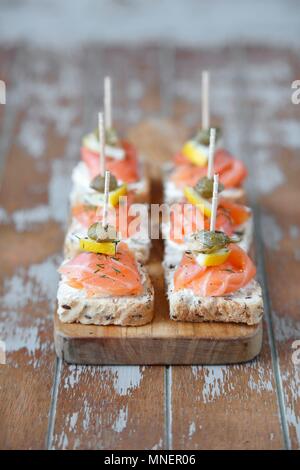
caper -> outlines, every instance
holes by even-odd
[[[89,227],[88,232],[88,237],[98,242],[102,241],[113,242],[111,241],[116,241],[117,237],[117,233],[115,227],[111,226],[113,225],[107,225],[105,228],[100,222],[96,222]]]
[[[119,138],[116,129],[112,128],[106,130],[106,143],[109,145],[113,146],[117,146],[119,143]]]
[[[195,191],[201,196],[206,199],[208,199],[212,198],[213,192],[213,179],[211,179],[206,176],[202,178],[201,178],[194,187]],[[219,183],[218,192],[220,192],[224,190],[224,186],[223,185]]]
[[[237,237],[228,237],[224,232],[220,231],[216,231],[200,230],[202,231],[192,233],[187,239],[187,245],[189,250],[200,253],[209,254],[227,247],[231,243],[235,243],[241,240]]]
[[[94,177],[90,184],[90,187],[95,190],[101,193],[104,193],[105,187],[105,177],[101,175],[96,175],[98,176]],[[114,175],[111,174],[110,177],[109,191],[112,191],[116,189],[118,185],[117,181]]]
[[[120,140],[116,130],[115,128],[109,128],[111,129],[106,129],[105,134],[105,143],[111,146],[115,146],[119,145]],[[94,134],[97,140],[99,140],[99,133],[98,129],[94,129]]]
[[[198,131],[194,139],[194,140],[200,144],[207,146],[209,146],[210,140],[210,128],[206,129],[202,129]],[[216,142],[221,136],[221,128],[217,127],[216,128]]]

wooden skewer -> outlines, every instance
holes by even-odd
[[[218,204],[218,194],[219,178],[218,174],[215,174],[214,177],[213,193],[212,202],[212,207],[210,223],[210,231],[214,232],[215,231],[216,221],[217,212]]]
[[[105,129],[108,130],[112,128],[112,108],[111,87],[111,79],[108,75],[104,80],[104,103],[105,123]]]
[[[104,118],[103,113],[100,112],[98,115],[98,121],[99,141],[99,154],[100,172],[101,176],[105,176],[105,143],[104,122]]]
[[[202,93],[202,129],[208,129],[210,125],[210,117],[209,98],[209,94],[210,76],[208,71],[203,71],[202,74],[202,85],[201,89]]]
[[[110,177],[110,173],[109,171],[105,171],[105,180],[104,199],[104,206],[103,213],[102,226],[105,228],[107,228],[108,222],[107,224],[108,215],[108,211],[109,195]]]
[[[214,162],[215,144],[216,138],[216,130],[215,128],[211,128],[210,131],[209,147],[208,162],[208,167],[207,176],[210,180],[211,179],[213,178]]]

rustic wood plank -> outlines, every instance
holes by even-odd
[[[13,101],[13,94],[11,94],[11,90],[13,87],[13,78],[16,74],[15,73],[14,66],[16,62],[16,57],[18,53],[18,47],[0,48],[0,80],[4,82],[4,88],[5,96],[1,99],[5,98],[7,103],[5,104],[0,103],[0,131],[1,135],[0,146],[0,185],[1,183],[1,179],[8,147],[10,143],[11,129],[14,123],[16,106]]]
[[[10,138],[1,192],[1,291],[3,295],[1,305],[1,339],[5,341],[7,350],[6,365],[0,368],[1,379],[0,400],[6,405],[1,407],[1,424],[0,436],[1,448],[30,449],[45,448],[55,358],[52,336],[53,314],[57,284],[56,268],[59,261],[66,213],[59,204],[67,194],[65,190],[65,179],[73,154],[72,142],[78,130],[78,119],[81,93],[80,82],[74,73],[78,71],[73,61],[66,61],[60,56],[22,48],[16,60],[15,73],[9,95],[17,109],[12,136],[4,135],[5,139]],[[66,163],[62,169],[62,156]]]
[[[263,353],[259,360],[249,365],[223,368],[169,368],[166,377],[168,388],[167,400],[172,398],[172,409],[167,411],[167,424],[173,428],[165,440],[161,436],[163,418],[159,407],[158,421],[161,427],[149,445],[168,446],[168,439],[173,446],[204,447],[278,448],[284,445],[279,423],[271,355],[279,359],[278,369],[283,385],[283,417],[288,426],[290,446],[299,447],[299,381],[298,368],[291,362],[293,340],[299,338],[296,289],[292,282],[287,287],[278,273],[281,268],[286,278],[297,279],[298,255],[298,224],[294,223],[298,165],[296,154],[297,135],[289,132],[298,114],[297,107],[283,107],[288,92],[284,82],[294,79],[299,70],[295,57],[287,52],[268,51],[268,63],[263,50],[260,54],[261,64],[257,65],[257,51],[250,70],[248,88],[251,92],[242,103],[239,93],[239,103],[249,107],[247,126],[257,114],[253,104],[260,103],[259,126],[249,131],[248,142],[242,133],[232,134],[240,123],[231,86],[234,78],[231,73],[232,54],[221,50],[195,65],[194,53],[189,53],[175,62],[185,64],[176,85],[177,100],[174,114],[188,125],[193,125],[198,113],[195,103],[198,95],[195,87],[189,86],[189,80],[196,82],[195,70],[199,79],[202,66],[213,65],[217,55],[223,71],[216,69],[224,82],[217,93],[216,114],[229,117],[224,121],[230,147],[237,151],[243,151],[244,144],[250,157],[254,151],[267,150],[254,156],[260,168],[271,168],[272,177],[267,182],[268,194],[260,186],[263,211],[261,219],[264,230],[267,275],[272,300],[273,320],[278,349],[271,353],[268,334],[265,338]],[[5,306],[3,314],[7,321],[7,314],[14,322],[2,333],[8,341],[8,365],[0,369],[5,386],[0,389],[2,401],[10,396],[10,403],[1,422],[8,422],[8,410],[14,410],[10,426],[2,428],[1,447],[43,447],[53,367],[49,367],[49,357],[53,357],[49,334],[51,323],[49,306],[53,300],[52,291],[47,292],[49,284],[44,282],[45,276],[55,277],[56,258],[62,239],[65,210],[55,213],[53,202],[60,175],[67,181],[67,174],[77,156],[79,132],[76,111],[73,116],[76,125],[71,127],[71,139],[66,143],[65,138],[71,116],[62,106],[62,114],[56,124],[52,108],[57,109],[57,97],[65,94],[61,80],[57,88],[56,70],[61,79],[63,72],[73,83],[75,69],[68,64],[61,69],[56,60],[48,55],[47,59],[39,57],[34,83],[40,83],[36,96],[30,89],[30,104],[42,104],[47,111],[45,121],[27,111],[28,122],[19,140],[9,152],[9,163],[1,196],[2,240],[10,243],[14,250],[1,250],[6,281],[8,303],[14,300],[14,305]],[[95,430],[103,446],[117,436],[117,446],[125,448],[131,444],[128,434],[146,432],[148,415],[141,421],[135,411],[131,392],[138,402],[158,385],[163,392],[161,368],[145,368],[145,390],[140,369],[127,369],[123,376],[124,367],[109,369],[110,377],[104,382],[114,397],[116,383],[117,390],[126,390],[125,398],[118,392],[115,399],[121,403],[115,418],[106,414],[109,431],[108,436],[96,419],[89,427],[89,433]],[[81,431],[85,432],[89,411],[73,416],[74,403],[81,404],[79,390],[85,391],[84,382],[89,383],[92,374],[106,378],[105,370],[80,369],[67,366],[62,372],[68,384],[72,383],[72,371],[79,376],[76,389],[69,393],[72,404],[69,411],[63,390],[63,381],[58,392],[57,427],[53,442],[56,447],[84,447],[89,440],[78,441]],[[32,172],[32,180],[26,175],[22,184],[21,171],[16,179],[18,190],[7,184],[8,178],[14,177],[12,162],[18,162],[27,159],[26,171]],[[88,406],[92,401],[100,381],[95,379],[89,395],[84,397]],[[40,75],[49,69],[50,63],[52,71],[50,83],[43,87]],[[21,131],[26,113],[24,108],[18,115],[16,128]],[[263,95],[270,82],[279,73],[279,82]],[[66,102],[73,104],[78,98],[78,89]],[[62,168],[59,159],[66,150],[68,157]],[[31,126],[38,139],[27,140]],[[267,119],[271,120],[266,133],[260,131]],[[192,398],[191,406],[180,411],[181,405]],[[15,432],[20,423],[20,414],[24,424],[22,433]],[[26,306],[21,302],[19,289],[26,294]],[[49,168],[52,173],[51,184],[46,192]],[[33,292],[39,301],[33,305],[30,298]],[[14,406],[18,399],[25,404],[21,409]],[[69,188],[65,188],[62,196],[65,202]],[[45,247],[38,243],[40,236],[45,240]],[[47,159],[42,157],[46,141]],[[32,425],[32,416],[39,415],[38,419]],[[152,103],[150,99],[146,101],[151,111]],[[256,428],[260,431],[257,439],[254,434]],[[25,78],[33,73],[26,69]],[[147,374],[154,369],[150,380]],[[32,235],[27,231],[32,224]],[[271,417],[266,425],[265,416]],[[280,253],[285,255],[277,262]],[[282,185],[290,177],[289,184]],[[243,73],[242,83],[247,79]],[[225,425],[227,437],[222,430]],[[103,401],[101,411],[106,407]],[[276,119],[270,119],[272,113]]]
[[[124,449],[159,448],[163,447],[163,437],[162,424],[164,420],[164,414],[163,399],[164,393],[161,367],[144,367],[134,366],[130,367],[112,366],[103,367],[99,366],[92,367],[78,366],[63,366],[58,394],[56,423],[52,446],[57,449]]]
[[[293,347],[299,349],[300,330],[299,309],[299,277],[300,221],[299,199],[300,195],[299,180],[300,164],[298,155],[300,146],[299,128],[300,106],[291,102],[291,83],[300,75],[300,56],[288,50],[277,51],[267,65],[267,71],[264,60],[267,55],[256,49],[249,49],[244,58],[245,62],[255,62],[261,72],[257,78],[257,90],[261,90],[268,80],[269,91],[267,97],[270,103],[266,106],[262,95],[258,93],[255,119],[251,124],[249,131],[254,138],[249,147],[254,158],[253,165],[259,168],[256,180],[258,193],[257,199],[260,234],[260,255],[265,261],[265,279],[267,283],[270,300],[268,307],[271,315],[271,328],[274,339],[274,356],[278,381],[281,386],[281,404],[288,448],[300,448],[300,381],[299,366],[295,361],[299,355]],[[245,78],[245,85],[250,88],[250,83]]]
[[[55,410],[53,412],[53,426],[49,438],[49,447],[58,449],[65,448],[101,448],[122,449],[145,448],[163,448],[165,431],[164,426],[164,367],[137,367],[133,366],[95,367],[73,366],[63,363],[58,375],[58,384]],[[158,52],[156,48],[144,48],[140,49],[117,47],[102,49],[96,46],[89,46],[85,52],[85,61],[84,66],[86,75],[85,104],[85,126],[87,130],[94,126],[97,113],[102,102],[101,94],[104,75],[111,75],[113,82],[114,119],[119,129],[126,133],[129,126],[136,124],[142,117],[159,111],[159,81]]]
[[[173,448],[230,449],[281,448],[285,445],[281,428],[279,408],[277,402],[276,383],[271,359],[270,338],[266,327],[262,352],[258,359],[247,365],[208,367],[171,367],[169,374],[169,392],[172,409],[171,416],[172,420],[169,439]],[[215,122],[221,121],[225,136],[225,144],[241,158],[245,157],[245,137],[240,108],[244,106],[241,93],[236,91],[236,83],[239,77],[240,63],[240,52],[238,47],[234,49],[225,48],[196,52],[178,51],[176,56],[174,92],[175,96],[174,113],[179,120],[189,126],[195,126],[199,119],[201,71],[206,68],[212,70],[212,108]],[[255,88],[255,74],[260,72],[251,63],[244,73],[252,73],[252,83]],[[247,105],[252,98],[248,97]]]

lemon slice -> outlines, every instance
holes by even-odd
[[[211,216],[212,206],[210,202],[204,198],[199,195],[192,187],[186,186],[184,189],[184,194],[187,200],[192,204],[199,208],[204,215],[208,217],[210,217]]]
[[[213,253],[207,254],[200,253],[196,255],[196,260],[199,265],[208,267],[211,266],[217,266],[223,264],[227,259],[230,253],[230,249],[224,248]]]
[[[182,154],[192,163],[198,166],[202,167],[206,165],[208,160],[208,156],[206,147],[202,145],[198,144],[195,141],[191,140],[187,142],[186,142],[182,150]]]
[[[80,250],[95,253],[99,253],[114,256],[116,253],[116,242],[98,242],[91,239],[80,239]]]
[[[118,205],[120,197],[123,196],[125,196],[127,193],[127,186],[128,185],[124,184],[109,193],[109,204],[114,207]]]

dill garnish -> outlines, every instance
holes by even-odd
[[[114,267],[112,267],[113,270],[118,273],[120,273],[122,272],[118,269]]]

